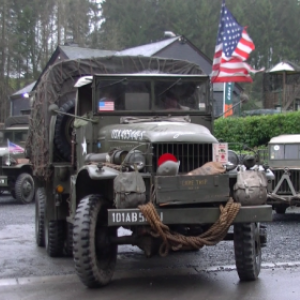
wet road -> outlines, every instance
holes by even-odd
[[[233,242],[221,242],[216,246],[204,248],[198,251],[172,254],[165,258],[155,257],[147,259],[137,247],[125,246],[119,247],[117,268],[112,285],[98,292],[87,290],[78,280],[74,273],[73,261],[69,258],[49,258],[44,249],[36,246],[34,238],[34,204],[26,205],[17,204],[10,196],[0,196],[0,295],[5,295],[5,299],[68,299],[79,293],[87,293],[91,300],[102,295],[104,299],[129,299],[131,294],[146,292],[158,299],[193,299],[192,289],[204,299],[292,299],[294,286],[290,284],[288,291],[292,297],[279,297],[279,293],[273,294],[273,298],[267,298],[268,285],[272,286],[276,289],[276,282],[282,286],[283,281],[289,282],[300,278],[300,237],[299,232],[300,214],[290,213],[282,216],[274,215],[274,222],[268,225],[269,242],[267,247],[263,249],[263,268],[259,281],[245,284],[240,283],[234,267]],[[57,292],[42,295],[39,286],[46,291],[53,288]],[[256,290],[261,294],[258,298],[247,294],[247,290],[253,294]],[[226,297],[220,297],[219,292],[223,287],[226,291]],[[24,290],[31,291],[30,296],[22,298]],[[246,298],[237,297],[240,293],[241,288]],[[65,294],[63,298],[59,296],[63,288]],[[71,290],[65,290],[64,286],[68,286]],[[116,287],[118,291],[111,294]],[[33,282],[25,285],[24,283]]]
[[[234,272],[230,271],[206,272],[194,270],[190,268],[178,269],[174,270],[167,269],[157,270],[142,270],[120,271],[116,272],[113,282],[109,286],[99,289],[88,289],[83,287],[75,275],[70,275],[20,279],[17,284],[15,281],[0,280],[0,296],[2,300],[42,300],[55,300],[59,299],[70,300],[79,299],[132,300],[130,299],[157,300],[164,299],[173,300],[197,300],[201,299],[212,300],[298,300],[300,291],[299,285],[300,273],[300,268],[281,268],[262,270],[262,274],[258,280],[254,282],[245,282],[241,283]]]

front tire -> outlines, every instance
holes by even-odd
[[[257,279],[260,272],[261,266],[261,252],[260,231],[260,227],[259,223],[248,223],[246,224],[238,224],[234,225],[234,245],[236,265],[238,274],[241,281],[252,281]]]
[[[107,209],[109,206],[105,200],[98,195],[90,195],[81,200],[77,209],[75,217],[73,233],[73,253],[76,272],[82,282],[88,287],[92,288],[106,285],[110,282],[114,272],[117,256],[117,244],[111,244],[109,238],[118,236],[116,228],[107,227]]]
[[[16,181],[15,184],[15,190],[14,188],[15,196],[16,200],[24,204],[27,204],[32,202],[34,198],[35,189],[34,186],[34,181],[31,175],[27,173],[23,173],[18,176]]]
[[[45,207],[46,197],[44,188],[38,188],[35,195],[35,234],[36,242],[39,247],[44,247],[45,245],[45,238],[44,233],[45,227],[44,229],[45,215]]]

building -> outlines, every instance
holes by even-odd
[[[265,71],[263,78],[263,105],[265,109],[276,109],[282,111],[289,111],[300,110],[300,66],[293,62],[286,60],[278,63],[269,69]]]
[[[30,103],[29,94],[32,90],[36,83],[36,81],[26,86],[20,90],[16,92],[10,96],[10,115],[13,116],[25,114],[28,114],[28,110],[30,109]]]

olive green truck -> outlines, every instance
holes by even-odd
[[[163,257],[174,251],[198,249],[205,245],[213,245],[222,240],[233,240],[237,271],[241,280],[255,280],[260,272],[261,260],[261,249],[266,243],[266,229],[259,223],[272,221],[272,207],[267,205],[268,188],[273,177],[271,170],[251,163],[241,166],[235,153],[222,150],[219,157],[213,150],[218,141],[212,134],[213,115],[210,80],[197,65],[185,61],[148,57],[111,57],[59,62],[45,73],[36,87],[30,121],[27,151],[33,166],[33,174],[37,185],[36,196],[36,241],[39,246],[45,246],[49,256],[73,255],[78,278],[88,287],[96,287],[106,285],[111,281],[117,260],[118,245],[130,244],[140,247],[148,257],[158,254]],[[121,226],[132,231],[128,236],[118,236],[117,231]],[[235,230],[227,232],[231,224]]]
[[[25,156],[25,145],[28,133],[29,115],[20,115],[18,116],[11,116],[6,119],[4,124],[0,128],[0,190],[1,194],[7,191],[20,203],[25,204],[31,203],[34,199],[35,188],[32,173],[32,167],[30,161]]]

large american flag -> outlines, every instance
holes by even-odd
[[[222,4],[220,21],[216,46],[213,61],[211,79],[211,83],[222,82],[252,82],[252,79],[249,73],[255,73],[265,70],[263,69],[257,70],[253,69],[250,65],[245,62],[249,57],[250,53],[255,49],[254,43],[243,27],[239,24],[225,5],[225,0],[223,0]]]
[[[112,101],[99,101],[98,106],[98,111],[114,111],[115,107],[114,109],[114,102]]]

